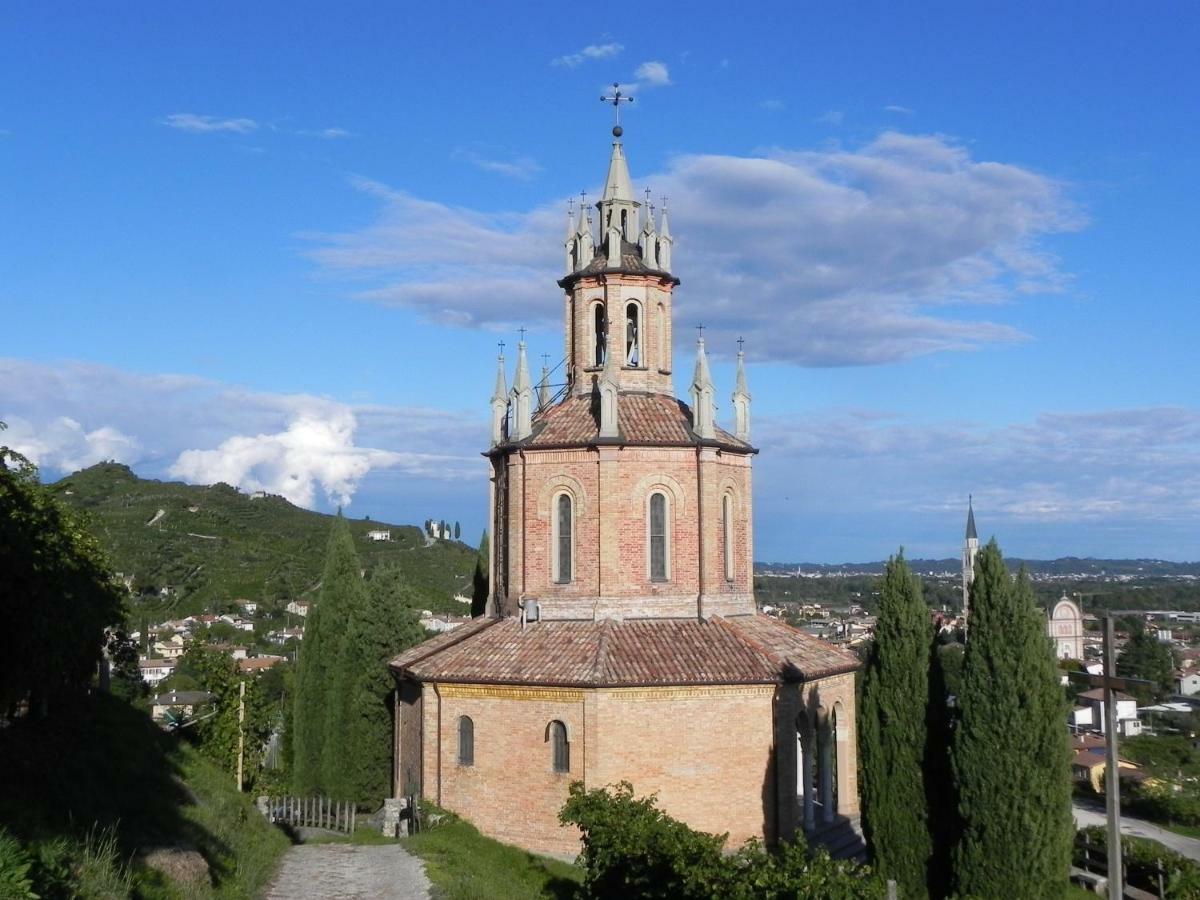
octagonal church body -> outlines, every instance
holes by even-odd
[[[395,793],[420,795],[468,818],[489,835],[536,851],[575,853],[579,832],[557,821],[572,781],[594,788],[629,780],[638,795],[657,793],[662,809],[697,829],[728,834],[734,846],[756,837],[770,843],[857,813],[853,655],[757,612],[753,588],[750,398],[740,349],[729,432],[715,422],[715,393],[702,338],[697,343],[687,405],[674,395],[672,238],[666,205],[657,213],[634,196],[619,129],[615,129],[605,189],[595,208],[569,212],[564,243],[564,385],[553,398],[545,375],[534,385],[522,341],[510,390],[501,355],[492,399],[490,592],[486,615],[404,652],[391,663],[397,681]]]

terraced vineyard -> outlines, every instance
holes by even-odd
[[[86,513],[88,526],[109,553],[115,569],[133,578],[135,615],[176,616],[211,610],[243,597],[273,605],[313,595],[318,586],[332,516],[305,510],[276,495],[252,497],[225,484],[198,486],[141,479],[123,464],[101,463],[64,478],[50,487],[63,502]],[[457,541],[427,541],[421,529],[367,520],[348,521],[365,569],[387,564],[399,566],[429,610],[465,613],[468,608],[452,599],[454,593],[469,593],[476,551]],[[366,532],[378,529],[390,530],[391,541],[370,541]]]

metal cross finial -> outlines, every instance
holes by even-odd
[[[743,351],[745,341],[743,337],[739,336],[737,342],[739,349],[739,353],[742,353]]]
[[[667,196],[664,195],[661,199],[661,204],[663,209],[666,209],[668,200]]]
[[[542,354],[543,363],[543,367],[548,367],[548,362],[550,357],[549,354]]]
[[[698,340],[703,340],[703,333],[705,326],[701,323],[697,325],[698,336]]]
[[[647,187],[644,192],[646,197],[646,203],[648,207],[650,205],[651,189]]]
[[[614,128],[620,128],[619,109],[619,103],[624,102],[633,103],[634,97],[624,95],[618,82],[613,82],[613,96],[606,96],[602,95],[601,101],[613,104],[615,117]]]
[[[520,334],[521,338],[521,342],[524,343],[524,340],[527,329],[522,325],[518,330]]]
[[[502,357],[505,346],[505,342],[501,339],[498,343],[500,354]]]

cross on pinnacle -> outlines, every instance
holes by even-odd
[[[527,329],[522,325],[518,330],[520,334],[521,338],[521,343],[524,343],[524,340]]]
[[[737,342],[739,349],[739,353],[742,353],[743,351],[745,341],[744,338],[739,336]]]
[[[602,95],[601,102],[611,103],[614,107],[614,124],[613,133],[615,137],[620,137],[623,132],[620,124],[619,105],[622,102],[632,103],[634,98],[626,95],[620,90],[620,86],[618,82],[613,82],[613,96],[608,96]]]
[[[698,336],[698,340],[703,340],[703,333],[705,326],[701,323],[697,326]]]
[[[505,346],[505,342],[501,339],[498,343],[500,354],[502,357]]]

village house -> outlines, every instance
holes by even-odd
[[[139,670],[141,677],[149,686],[153,687],[173,673],[177,664],[175,659],[156,659],[143,657],[139,659]]]
[[[302,640],[304,633],[303,627],[295,627],[271,631],[267,636],[267,640],[272,643],[280,645],[285,643],[289,640]]]
[[[1074,708],[1070,715],[1070,722],[1075,730],[1095,731],[1102,734],[1106,731],[1104,689],[1096,688],[1079,694],[1077,698],[1079,705]],[[1142,725],[1139,719],[1136,699],[1129,695],[1119,691],[1114,691],[1117,713],[1117,729],[1119,734],[1126,737],[1135,736],[1141,733]]]
[[[367,532],[367,539],[372,541],[381,542],[390,542],[392,539],[391,530],[371,530]]]
[[[190,718],[196,715],[197,709],[211,703],[214,698],[213,694],[203,691],[174,691],[158,695],[152,699],[152,718],[156,721],[162,722],[168,718],[168,714]]]
[[[282,662],[286,661],[286,657],[274,655],[262,655],[250,658],[241,658],[238,662],[238,668],[240,672],[248,674],[258,675]]]
[[[153,652],[158,656],[167,659],[177,659],[183,655],[186,649],[186,641],[181,634],[176,634],[167,639],[155,642],[152,646]]]
[[[1193,670],[1180,670],[1175,672],[1174,679],[1175,693],[1179,695],[1190,696],[1200,693],[1200,672]]]
[[[235,601],[237,605],[245,615],[254,615],[258,612],[259,604],[257,601],[243,599]]]
[[[604,191],[594,209],[569,214],[564,245],[565,389],[552,398],[546,370],[535,386],[522,339],[511,391],[501,354],[492,401],[489,510],[490,576],[486,614],[405,651],[390,664],[397,680],[395,791],[427,798],[469,819],[485,833],[535,851],[573,854],[579,850],[578,832],[557,822],[571,781],[593,788],[628,780],[638,795],[656,794],[663,811],[702,831],[730,834],[730,845],[791,839],[801,828],[813,835],[858,815],[854,674],[858,658],[757,611],[753,588],[751,400],[739,346],[729,431],[716,423],[716,394],[702,337],[696,344],[687,405],[674,392],[672,245],[668,214],[636,200],[617,127]]]
[[[293,600],[288,603],[285,608],[287,612],[306,618],[310,610],[315,604],[312,600]]]

